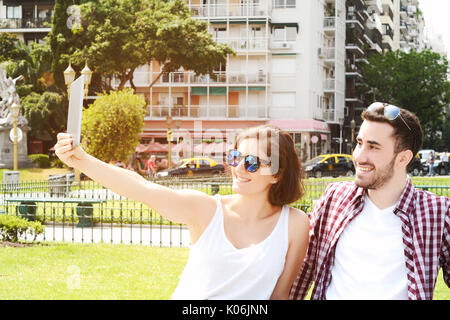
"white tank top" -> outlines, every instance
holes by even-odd
[[[247,300],[269,299],[284,268],[286,255],[288,247],[288,225],[289,209],[287,205],[283,206],[281,214],[275,227],[269,236],[259,243],[246,248],[238,249],[227,239],[224,229],[224,219],[220,196],[216,194],[217,208],[212,219],[198,240],[191,246],[187,264],[180,278],[179,284],[172,295],[172,299],[192,300],[197,299]]]

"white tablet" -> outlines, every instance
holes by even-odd
[[[70,87],[70,93],[68,114],[67,129],[68,133],[72,134],[73,138],[73,147],[78,146],[80,143],[81,128],[82,114],[83,104],[84,90],[84,86],[85,80],[84,75],[82,75],[72,83]]]

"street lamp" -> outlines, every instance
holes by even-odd
[[[85,76],[85,82],[84,97],[87,97],[88,93],[88,88],[91,82],[93,72],[91,71],[87,65],[87,60],[85,66],[80,73]]]
[[[356,127],[356,123],[354,119],[352,119],[350,123],[351,129],[351,147],[352,153],[353,155],[354,147],[353,149],[354,137],[354,132]]]
[[[13,121],[14,127],[13,126],[14,134],[14,139],[13,144],[14,142],[13,157],[14,157],[13,161],[13,165],[14,169],[13,170],[17,171],[18,169],[18,157],[17,142],[18,144],[17,137],[17,119],[19,115],[20,111],[20,105],[13,103],[10,108],[12,117],[13,117],[14,123]]]
[[[75,71],[72,67],[70,62],[69,61],[69,65],[67,68],[64,72],[64,79],[68,89],[68,100],[70,97],[70,86],[71,84],[74,80],[76,75]]]
[[[167,121],[167,132],[168,150],[168,166],[170,169],[171,165],[171,143],[173,139],[173,132],[171,128],[172,120],[172,118],[169,114],[166,119]]]

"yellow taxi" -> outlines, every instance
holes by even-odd
[[[180,161],[175,167],[161,171],[160,171],[155,175],[158,177],[177,176],[181,176],[185,175],[189,176],[198,175],[211,175],[223,173],[225,169],[223,164],[219,164],[214,160],[210,158],[204,157],[197,157],[195,158],[187,158]]]
[[[355,174],[355,169],[352,156],[348,154],[324,154],[316,157],[310,160],[303,164],[304,171],[308,177],[314,177],[319,178],[325,176],[331,176],[335,177],[340,176],[351,176]]]

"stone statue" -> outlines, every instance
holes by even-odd
[[[10,109],[13,103],[20,105],[20,98],[16,90],[16,82],[23,79],[22,75],[14,79],[7,77],[6,71],[0,66],[0,122],[0,126],[12,126],[14,120],[11,114]],[[18,127],[25,126],[29,123],[23,116],[19,115],[18,120]]]
[[[14,156],[13,151],[13,143],[11,140],[11,133],[14,123],[14,119],[11,113],[11,107],[14,103],[20,106],[20,98],[16,90],[16,82],[22,80],[24,76],[20,76],[14,79],[7,77],[6,71],[0,66],[0,168],[12,168]],[[20,168],[33,166],[28,157],[27,148],[27,133],[30,129],[26,118],[19,114],[17,121],[17,128],[22,132],[22,137],[18,143],[18,164]]]

